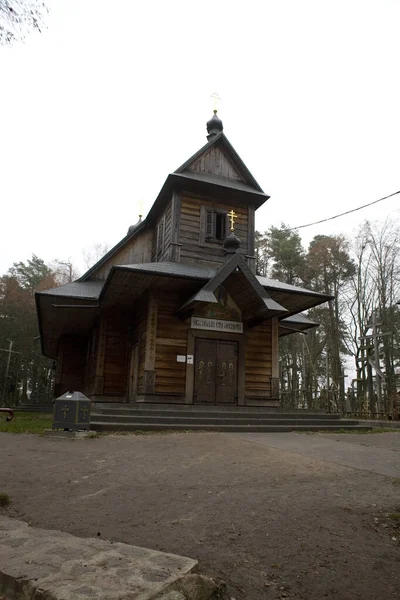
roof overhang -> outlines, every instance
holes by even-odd
[[[190,264],[165,262],[128,265],[117,265],[112,267],[106,281],[79,281],[49,290],[36,293],[36,299],[43,355],[56,359],[58,339],[63,335],[77,335],[87,332],[93,325],[100,314],[100,309],[115,306],[130,308],[139,297],[151,288],[168,291],[179,290],[182,305],[179,314],[183,317],[189,316],[198,307],[218,302],[214,293],[221,284],[233,299],[242,313],[243,319],[250,325],[274,316],[280,317],[280,334],[284,335],[298,331],[304,331],[318,325],[299,313],[333,298],[329,296],[254,275],[241,255],[235,253],[217,270]]]
[[[318,327],[318,323],[313,321],[306,316],[301,314],[298,314],[280,319],[279,324],[279,338],[290,334],[297,333],[301,333],[305,334],[307,330],[309,330]]]

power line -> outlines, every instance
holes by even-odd
[[[392,197],[398,194],[400,194],[400,190],[398,191],[374,201],[356,208],[336,215],[328,218],[322,219],[318,221],[292,228],[288,229],[288,231],[291,231],[299,229],[326,222],[349,214],[358,211]]]

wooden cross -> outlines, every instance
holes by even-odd
[[[218,105],[218,101],[222,100],[217,92],[213,92],[210,97],[213,98],[214,102],[214,112],[217,112]]]
[[[67,417],[67,413],[71,410],[70,409],[66,404],[62,409],[62,411],[64,415],[64,419],[68,418]]]
[[[230,220],[230,231],[234,232],[234,226],[235,222],[234,220],[237,216],[233,209],[228,213],[228,216]]]

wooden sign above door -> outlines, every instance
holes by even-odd
[[[243,333],[243,323],[239,322],[223,320],[219,319],[214,319],[199,317],[191,317],[191,328],[212,331],[219,331],[229,333]]]

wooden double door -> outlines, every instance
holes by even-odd
[[[238,361],[238,346],[237,342],[203,339],[199,338],[196,341],[195,354],[194,403],[199,404],[220,405],[228,405],[237,404],[237,398],[238,392],[237,387],[238,375],[237,377]]]

